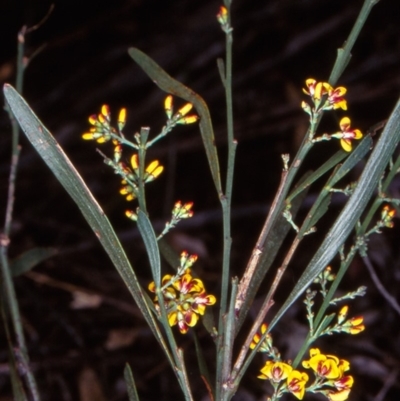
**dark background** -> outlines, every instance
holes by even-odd
[[[123,214],[128,205],[118,193],[120,180],[104,165],[94,143],[81,141],[81,134],[88,129],[87,117],[107,102],[115,116],[121,106],[128,109],[127,133],[134,133],[142,126],[151,126],[153,135],[166,123],[162,104],[165,96],[127,55],[127,47],[136,46],[154,58],[167,72],[203,96],[211,110],[222,167],[226,160],[224,95],[215,60],[224,56],[224,36],[215,18],[221,4],[217,1],[181,0],[119,0],[106,3],[56,0],[53,13],[39,29],[26,36],[26,56],[31,59],[25,74],[24,96],[37,115],[56,137],[112,221],[144,286],[151,279],[147,261],[135,227]],[[122,374],[125,361],[131,364],[142,400],[182,399],[170,368],[115,270],[79,211],[24,137],[19,167],[14,216],[9,253],[12,258],[34,247],[56,247],[58,254],[34,269],[33,273],[15,280],[33,368],[44,400],[127,400]],[[362,0],[285,0],[251,1],[235,0],[232,7],[234,34],[234,92],[235,138],[239,141],[233,201],[233,272],[241,275],[280,179],[281,153],[294,154],[307,127],[307,117],[300,108],[305,78],[327,79],[336,57],[336,49],[343,44],[361,7]],[[175,200],[194,201],[195,218],[181,224],[168,239],[179,252],[183,249],[199,254],[196,270],[205,280],[210,293],[218,293],[221,261],[221,216],[197,126],[180,127],[153,148],[150,155],[167,167],[160,179],[149,185],[148,201],[153,221],[160,230]],[[342,285],[341,294],[367,284],[367,296],[352,303],[350,313],[364,315],[367,330],[358,336],[339,335],[325,339],[318,344],[324,352],[337,354],[350,360],[355,383],[350,400],[400,400],[399,372],[400,368],[399,317],[378,292],[361,260],[355,261]],[[400,93],[400,9],[398,0],[381,0],[374,8],[353,51],[353,58],[338,84],[348,87],[348,114],[356,127],[365,130],[388,117]],[[0,81],[15,83],[16,38],[20,27],[36,25],[49,10],[51,1],[2,1],[0,11],[2,34],[0,58]],[[386,290],[399,300],[398,288],[400,284],[399,231],[396,227],[370,239],[370,257]],[[303,303],[297,303],[272,335],[286,358],[293,358],[307,328]],[[0,211],[5,209],[10,158],[10,123],[4,111],[0,121]],[[322,236],[308,237],[289,269],[276,300],[278,306],[293,286]],[[236,400],[262,400],[269,386],[255,378],[263,360],[255,360]],[[196,401],[206,398],[206,389],[199,379],[191,335],[178,337],[186,353]],[[0,401],[11,400],[6,341],[1,331],[0,362]],[[307,168],[315,168],[340,147],[337,142],[320,144],[310,156]],[[328,225],[345,199],[334,197],[332,215],[323,220]],[[335,127],[343,113],[331,113],[323,127]],[[89,296],[90,306],[77,309],[72,300],[82,300],[83,293]],[[200,327],[199,332],[213,361],[212,343]],[[313,189],[306,200],[306,206],[313,204]],[[399,185],[393,186],[392,195],[399,196]]]

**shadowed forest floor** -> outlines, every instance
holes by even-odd
[[[114,115],[123,106],[129,111],[125,133],[134,133],[142,126],[150,126],[155,135],[166,121],[163,106],[164,94],[126,54],[131,45],[145,51],[171,75],[204,97],[210,108],[222,167],[226,160],[225,99],[215,60],[224,56],[225,39],[215,17],[221,4],[214,0],[116,0],[109,3],[55,0],[55,9],[43,26],[26,37],[26,56],[31,57],[42,45],[46,45],[31,59],[25,74],[24,97],[63,147],[112,222],[145,288],[151,276],[144,248],[134,224],[124,216],[127,203],[118,193],[121,182],[103,162],[94,143],[83,142],[80,135],[88,129],[87,116],[99,112],[102,104],[109,104]],[[131,365],[142,401],[183,400],[174,375],[125,286],[77,208],[25,138],[21,137],[22,151],[19,165],[10,249],[12,259],[34,247],[54,248],[57,254],[15,281],[34,374],[38,380],[42,401],[120,401],[128,399],[122,375],[125,362]],[[300,107],[305,78],[327,80],[338,50],[345,40],[364,1],[326,0],[234,0],[232,8],[234,35],[234,76],[233,80],[235,131],[238,146],[233,199],[233,274],[242,275],[280,179],[281,153],[294,155],[308,126],[307,116]],[[200,256],[196,266],[210,293],[218,292],[222,254],[221,213],[197,126],[176,128],[175,133],[152,148],[149,157],[158,159],[167,169],[157,181],[148,186],[148,207],[157,229],[163,228],[175,200],[194,201],[195,217],[182,223],[167,239],[178,252],[185,249]],[[355,315],[363,314],[367,330],[357,336],[340,335],[321,339],[317,346],[350,361],[355,382],[350,401],[399,401],[400,395],[400,317],[381,295],[361,259],[355,260],[340,288],[340,294],[367,285],[367,295],[351,304]],[[364,132],[389,116],[400,94],[400,12],[398,0],[381,0],[374,8],[353,51],[352,60],[338,83],[348,88],[349,118]],[[0,5],[0,21],[4,32],[0,55],[0,82],[15,83],[16,36],[22,25],[34,26],[48,11],[51,1],[43,1]],[[399,301],[400,272],[399,223],[395,219],[395,227],[371,238],[369,256],[385,290]],[[299,249],[277,293],[275,308],[279,306],[292,288],[323,235],[346,200],[337,195],[316,237],[310,236]],[[304,304],[298,300],[272,334],[285,358],[293,358],[307,331]],[[0,212],[6,208],[12,130],[4,110],[0,120]],[[253,363],[235,400],[265,400],[269,386],[255,377],[263,363],[260,356]],[[207,390],[199,377],[191,334],[178,338],[185,352],[196,401],[207,399]],[[4,329],[0,329],[0,401],[12,400]],[[316,168],[340,147],[336,141],[322,144],[311,155],[304,170]],[[197,332],[206,346],[206,356],[214,361],[213,344],[200,324]],[[342,113],[331,113],[320,129],[335,127]],[[312,188],[300,213],[304,215],[316,196]],[[394,181],[390,196],[400,198],[400,179]],[[260,292],[265,293],[272,277],[268,277]]]

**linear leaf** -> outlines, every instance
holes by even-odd
[[[161,272],[160,253],[157,242],[156,236],[154,232],[153,228],[147,216],[143,211],[139,210],[138,214],[138,218],[137,222],[139,231],[143,239],[149,259],[150,264],[152,272],[153,278],[157,288],[160,287],[161,279]]]
[[[330,193],[326,193],[321,197],[322,198],[317,200],[318,202],[318,206],[314,208],[314,206],[307,216],[311,216],[310,217],[307,222],[306,220],[304,223],[299,233],[300,236],[302,236],[315,225],[319,220],[328,210],[331,200],[331,195]]]
[[[222,193],[219,163],[217,151],[215,144],[214,132],[208,107],[203,98],[192,90],[173,78],[162,69],[159,65],[143,52],[136,48],[131,48],[127,51],[133,59],[153,81],[159,88],[166,92],[177,96],[193,104],[200,117],[199,126],[214,183],[216,187],[218,194]]]
[[[140,401],[138,396],[136,387],[132,371],[129,364],[126,364],[124,370],[124,378],[126,383],[128,395],[129,397],[129,401]]]
[[[30,270],[43,261],[57,254],[57,250],[54,248],[34,248],[23,253],[16,258],[11,261],[10,266],[11,273],[13,277],[15,277],[25,273]]]
[[[347,155],[346,151],[340,150],[328,159],[325,163],[312,173],[293,190],[287,198],[289,202],[293,199],[300,193],[304,191],[307,188],[319,178],[327,172],[339,164]]]

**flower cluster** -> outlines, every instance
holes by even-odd
[[[333,88],[329,83],[323,82],[317,82],[315,79],[311,78],[306,80],[307,89],[303,89],[304,93],[310,96],[314,104],[314,112],[321,110],[325,110],[340,109],[347,110],[347,103],[344,97],[347,91],[346,87],[341,87]]]
[[[337,319],[337,324],[330,329],[330,332],[345,332],[349,334],[355,335],[360,333],[366,329],[363,323],[363,317],[361,316],[354,317],[346,320],[348,313],[349,307],[346,305],[341,308],[338,314]]]
[[[299,399],[302,400],[306,390],[306,384],[309,379],[307,373],[298,371],[288,364],[280,361],[267,361],[261,370],[261,374],[257,377],[264,380],[269,380],[275,389],[276,398],[280,398],[281,395],[286,392],[290,392]]]
[[[283,394],[288,392],[293,394],[297,399],[302,400],[306,392],[315,393],[320,393],[326,396],[329,401],[343,401],[347,400],[354,381],[353,377],[345,374],[350,369],[350,365],[348,361],[340,359],[333,355],[323,355],[317,347],[310,350],[310,359],[302,362],[303,368],[312,370],[314,374],[315,378],[314,382],[308,385],[309,379],[309,374],[293,368],[290,364],[279,360],[268,360],[260,371],[262,373],[257,377],[263,380],[269,380],[274,388],[274,395],[273,399],[279,399]]]
[[[101,112],[97,115],[91,115],[88,120],[92,126],[89,130],[89,132],[84,133],[81,137],[85,140],[94,140],[99,143],[103,143],[107,142],[112,139],[117,137],[117,133],[122,131],[126,121],[126,109],[122,108],[119,113],[117,124],[118,124],[118,131],[111,126],[111,115],[110,110],[108,105],[103,105],[101,108]]]
[[[342,401],[347,400],[354,381],[353,377],[345,374],[350,368],[350,363],[333,355],[328,355],[322,354],[318,348],[312,348],[310,351],[310,359],[302,362],[302,366],[307,369],[312,369],[316,377],[314,383],[306,390],[315,393],[323,394],[331,401]]]
[[[382,210],[381,215],[381,224],[386,227],[391,228],[395,227],[394,226],[394,225],[393,221],[392,221],[396,214],[396,210],[395,209],[391,209],[388,205],[385,205]]]
[[[217,15],[217,20],[220,24],[223,31],[227,34],[231,33],[232,32],[232,28],[230,27],[229,20],[228,11],[226,7],[222,6],[221,6],[219,11]]]
[[[326,82],[319,82],[312,78],[306,79],[306,89],[303,88],[303,92],[309,96],[313,104],[313,108],[305,101],[302,102],[302,107],[306,113],[310,115],[311,121],[315,122],[316,118],[321,112],[336,109],[340,109],[347,110],[347,102],[344,97],[347,91],[346,87],[339,87],[335,88]],[[333,138],[340,139],[341,146],[346,152],[350,152],[352,149],[352,141],[361,139],[363,136],[362,132],[358,129],[353,129],[350,124],[351,122],[348,117],[343,117],[339,124],[341,130],[331,135],[325,134],[317,138],[313,138],[313,142],[317,142]]]
[[[187,219],[192,217],[193,215],[193,211],[191,210],[193,206],[193,202],[189,202],[184,204],[183,205],[181,201],[177,201],[174,206],[173,210],[172,211],[172,215],[171,220],[167,222],[164,229],[158,238],[161,238],[180,222],[183,219]]]
[[[139,182],[140,176],[139,161],[138,154],[133,154],[130,161],[131,163],[131,168],[122,163],[119,163],[120,167],[123,172],[124,179],[122,181],[123,186],[120,191],[120,194],[124,195],[128,201],[130,201],[136,198],[138,194],[139,190]],[[164,168],[162,165],[160,165],[158,160],[154,160],[146,167],[143,176],[143,183],[145,184],[155,180],[162,172]]]
[[[125,108],[121,109],[118,116],[116,127],[111,126],[111,115],[109,106],[103,105],[99,114],[90,116],[89,121],[91,128],[81,136],[85,140],[94,140],[100,144],[111,141],[114,146],[114,152],[112,160],[103,155],[106,164],[112,167],[116,173],[122,177],[122,185],[120,192],[129,202],[139,197],[140,191],[140,186],[155,180],[162,172],[164,168],[157,160],[153,160],[146,166],[142,166],[140,162],[139,156],[145,158],[146,150],[158,140],[167,135],[176,125],[189,124],[196,122],[199,117],[195,115],[188,115],[194,106],[190,103],[187,103],[174,114],[173,107],[173,98],[169,94],[164,101],[164,107],[167,117],[167,122],[160,133],[152,140],[148,141],[149,128],[142,128],[139,133],[134,134],[134,142],[127,140],[122,131],[125,126],[127,113]],[[174,207],[171,220],[166,232],[181,220],[192,216],[191,208],[192,204],[188,203],[183,205],[178,201]],[[129,165],[121,161],[123,148],[123,144],[138,151],[131,156]],[[134,211],[128,210],[124,214],[130,219],[136,221],[138,217]]]
[[[255,334],[249,347],[253,349],[257,347],[263,337],[264,338],[258,348],[258,352],[266,353],[268,357],[272,358],[274,360],[280,360],[280,354],[278,350],[273,346],[273,342],[272,337],[267,331],[268,327],[266,323],[263,323],[260,328],[260,331]]]
[[[184,125],[191,124],[197,121],[200,118],[196,115],[186,115],[191,111],[193,107],[192,103],[187,103],[182,107],[178,111],[178,112],[174,114],[173,109],[173,97],[169,94],[164,101],[164,108],[170,125],[174,125],[179,124]]]
[[[161,291],[166,311],[168,318],[168,322],[171,327],[177,325],[181,333],[184,334],[199,321],[199,316],[204,315],[206,307],[215,304],[216,300],[214,295],[207,294],[202,280],[193,277],[191,273],[190,268],[197,259],[197,255],[190,255],[186,252],[182,252],[177,275],[165,275],[162,280]],[[151,292],[156,293],[157,291],[155,283],[151,282],[148,287]],[[160,308],[158,295],[154,299],[155,304],[157,311]]]

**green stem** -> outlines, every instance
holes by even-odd
[[[233,116],[232,99],[232,41],[233,43],[232,32],[226,34],[226,61],[225,78],[224,82],[226,103],[227,115],[228,154],[227,171],[225,194],[221,195],[220,199],[223,210],[223,231],[224,243],[223,262],[222,287],[220,305],[220,316],[226,313],[227,308],[227,304],[229,284],[229,269],[231,242],[231,232],[230,221],[232,189],[233,182],[234,164],[237,143],[234,138]],[[230,11],[228,8],[229,22],[230,20]]]
[[[19,140],[20,128],[8,105],[7,110],[12,126],[12,141],[11,160],[9,182],[5,220],[0,249],[1,255],[1,274],[3,282],[3,289],[10,314],[16,338],[17,348],[14,359],[18,360],[23,367],[27,385],[31,393],[32,399],[36,401],[40,400],[39,394],[36,382],[30,367],[29,358],[22,326],[18,303],[8,261],[8,248],[10,241],[9,237],[11,229],[15,194],[15,189],[20,151]],[[24,52],[25,34],[27,29],[25,25],[18,34],[17,67],[16,88],[19,93],[22,93],[23,85],[24,72],[26,65],[24,59]]]
[[[233,345],[235,334],[235,303],[238,287],[238,279],[236,277],[232,279],[232,288],[230,304],[228,313],[223,316],[226,325],[225,334],[225,343],[224,343],[221,351],[223,364],[222,365],[222,386],[219,386],[217,393],[217,400],[225,401],[229,401],[236,391],[236,389],[230,386],[230,379],[232,363],[232,359]],[[218,393],[220,390],[220,396]]]
[[[221,295],[219,317],[217,348],[217,372],[216,399],[219,400],[223,391],[224,374],[226,374],[227,365],[230,370],[230,363],[225,360],[225,352],[223,351],[229,338],[229,348],[233,342],[233,338],[232,333],[228,333],[229,328],[225,327],[225,322],[227,310],[227,302],[229,289],[230,269],[230,260],[232,239],[231,238],[231,206],[234,166],[237,143],[234,138],[233,108],[232,105],[232,44],[233,42],[232,29],[226,35],[226,63],[225,74],[223,81],[225,93],[227,116],[227,130],[228,150],[227,173],[225,194],[220,196],[220,200],[223,212],[223,253],[222,272]],[[229,26],[231,21],[230,14],[230,4],[227,6]]]
[[[138,179],[139,187],[139,192],[138,196],[139,208],[145,213],[147,213],[145,193],[145,182],[144,184],[145,167],[146,145],[149,132],[149,128],[145,127],[142,127],[140,133],[140,144],[138,152],[139,166],[139,181]]]
[[[379,2],[379,0],[365,0],[356,21],[348,38],[343,47],[343,48],[338,49],[338,53],[337,58],[328,81],[333,86],[334,86],[347,66],[350,60],[351,56],[351,51],[360,33],[373,6]]]

